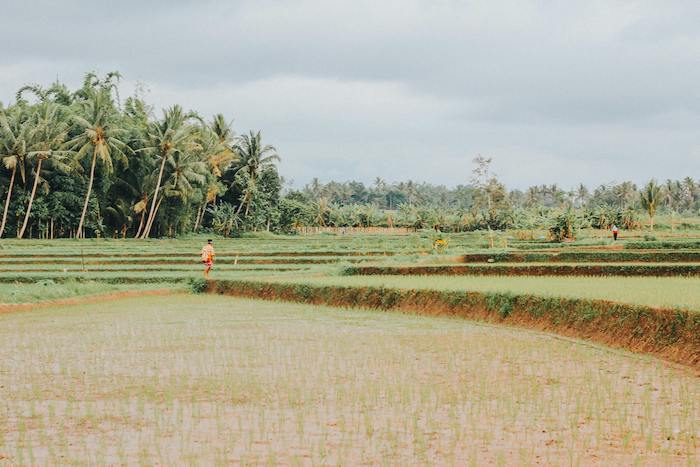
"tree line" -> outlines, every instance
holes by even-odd
[[[605,229],[614,223],[630,229],[640,226],[640,215],[648,215],[652,226],[657,210],[694,215],[700,210],[700,184],[691,178],[659,184],[653,181],[641,188],[630,182],[601,185],[592,191],[582,185],[571,191],[555,185],[532,186],[526,190],[508,190],[490,171],[491,159],[476,157],[474,172],[465,176],[465,183],[454,188],[413,181],[390,183],[378,178],[369,186],[357,181],[322,183],[316,178],[301,189],[285,189],[276,164],[280,159],[275,147],[263,142],[260,130],[237,135],[222,113],[209,120],[176,104],[157,114],[138,92],[122,101],[118,92],[119,73],[111,72],[102,77],[88,72],[81,86],[73,91],[59,81],[46,88],[30,84],[19,89],[11,106],[0,105],[0,197],[3,201],[0,236],[22,238],[99,237],[148,238],[211,231],[227,236],[246,231],[292,232],[301,227],[409,227],[452,231],[550,228],[565,219]]]
[[[110,73],[102,77],[88,73],[79,89],[72,91],[58,81],[49,87],[24,86],[17,92],[15,102],[6,107],[0,105],[0,156],[2,160],[1,193],[4,198],[0,236],[53,238],[112,236],[146,238],[215,228],[228,233],[236,229],[270,229],[279,227],[281,181],[275,163],[279,158],[274,147],[263,142],[260,131],[237,136],[222,114],[218,114],[210,121],[177,105],[164,110],[158,119],[151,107],[137,94],[121,102],[118,96],[119,73]]]
[[[318,179],[314,179],[300,190],[288,192],[286,197],[298,201],[306,210],[300,218],[305,225],[328,226],[397,226],[419,228],[432,228],[443,231],[501,230],[512,229],[547,229],[561,222],[562,217],[576,219],[577,226],[607,229],[614,225],[627,229],[641,228],[645,221],[652,230],[657,212],[680,216],[696,216],[700,210],[700,183],[687,176],[684,180],[667,180],[664,184],[653,180],[640,187],[629,181],[600,185],[592,191],[582,184],[574,189],[566,190],[555,184],[534,186],[521,190],[509,190],[490,171],[490,159],[478,157],[474,159],[475,169],[468,183],[453,188],[426,183],[406,182],[390,183],[378,178],[369,186],[357,181],[321,183]]]

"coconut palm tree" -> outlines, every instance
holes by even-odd
[[[178,200],[182,205],[186,205],[190,202],[192,194],[195,190],[195,185],[202,187],[206,184],[208,170],[206,162],[200,158],[200,153],[193,151],[179,151],[171,153],[167,160],[165,171],[166,175],[163,182],[163,199],[171,199]],[[173,233],[169,231],[169,236]]]
[[[243,192],[243,197],[237,211],[239,214],[244,204],[246,208],[245,215],[247,215],[251,204],[253,195],[257,187],[257,181],[263,170],[274,165],[275,162],[280,160],[275,148],[270,145],[263,145],[261,141],[261,131],[255,132],[251,131],[246,135],[242,135],[239,139],[234,148],[240,158],[239,167],[235,172],[235,175],[241,175],[245,177],[245,186]]]
[[[199,158],[197,153],[190,151],[179,151],[171,154],[167,159],[166,170],[167,175],[163,184],[164,192],[167,197],[176,197],[186,202],[188,196],[194,191],[194,184],[203,185],[206,181],[207,165],[205,161]]]
[[[657,184],[655,180],[650,180],[640,193],[640,199],[643,209],[648,213],[650,220],[650,229],[654,231],[654,217],[658,206],[662,200],[662,194],[661,187]]]
[[[612,187],[612,191],[617,201],[619,209],[623,210],[632,205],[634,202],[635,197],[638,192],[637,186],[631,182],[627,181]]]
[[[697,190],[697,186],[694,180],[690,177],[686,177],[681,181],[682,191],[683,209],[686,211],[690,211],[692,208]]]
[[[314,222],[320,227],[326,227],[327,223],[326,220],[329,216],[331,209],[327,198],[321,196],[313,205],[315,213]]]
[[[118,123],[114,110],[111,91],[108,87],[97,91],[87,99],[80,103],[80,113],[72,116],[73,122],[80,134],[67,143],[68,147],[76,153],[77,162],[90,153],[90,168],[88,184],[77,232],[76,237],[81,239],[88,205],[93,186],[96,163],[99,160],[110,173],[113,167],[113,157],[120,157],[126,164],[127,162],[124,152],[131,150],[121,138],[126,132]]]
[[[55,164],[61,166],[66,172],[69,167],[61,162],[69,152],[60,150],[64,145],[68,132],[68,124],[60,105],[49,103],[41,103],[37,108],[32,116],[31,144],[30,150],[27,154],[27,159],[35,161],[34,168],[34,181],[23,223],[18,234],[18,238],[22,239],[27,227],[36,193],[37,187],[41,179],[41,173],[43,162],[52,159]]]
[[[193,231],[197,232],[203,221],[205,215],[208,210],[207,207],[210,204],[215,204],[217,198],[224,190],[221,183],[213,182],[205,186],[205,189],[202,194],[203,201],[202,206],[198,209],[195,220]]]
[[[114,207],[119,214],[119,216],[110,215],[109,221],[113,221],[118,218],[122,219],[122,237],[126,235],[134,220],[132,213],[139,217],[138,229],[135,233],[135,237],[138,237],[145,223],[145,217],[146,209],[149,198],[149,190],[146,190],[147,184],[144,184],[144,179],[148,180],[151,173],[149,162],[151,161],[145,158],[131,158],[130,162],[128,167],[124,167],[116,176],[112,185],[108,196],[110,207]],[[128,207],[129,213],[124,212],[124,206]],[[127,221],[126,230],[124,228],[123,221]],[[117,225],[114,221],[112,225]],[[109,210],[108,206],[105,210]]]
[[[5,168],[11,172],[10,179],[3,210],[2,220],[0,224],[0,238],[2,237],[6,224],[7,216],[12,195],[17,172],[19,171],[22,181],[22,183],[26,183],[25,164],[25,160],[30,142],[30,137],[31,123],[27,113],[22,107],[15,107],[13,108],[0,110],[0,158]]]
[[[305,187],[306,191],[309,191],[312,197],[315,199],[322,197],[322,189],[323,187],[320,181],[316,176],[311,180],[310,184]]]
[[[587,187],[581,183],[575,190],[575,195],[576,205],[579,207],[583,206],[587,202],[590,197],[590,193]]]
[[[232,122],[227,122],[222,114],[216,114],[213,118],[212,122],[210,125],[211,130],[215,133],[220,143],[227,150],[233,152],[233,149],[235,134],[232,128]]]
[[[231,128],[231,124],[226,122],[222,114],[217,114],[210,125],[203,124],[196,133],[196,140],[200,146],[200,157],[205,160],[209,169],[208,178],[202,204],[196,214],[194,232],[198,229],[207,211],[207,205],[215,202],[217,197],[223,190],[219,179],[232,163],[238,159],[233,147],[233,132]]]
[[[200,129],[201,133],[201,143],[203,156],[209,165],[212,173],[217,179],[221,177],[223,172],[227,169],[230,164],[238,160],[237,155],[233,147],[234,143],[234,134],[230,123],[226,122],[222,114],[217,114],[209,126],[204,126]]]
[[[197,116],[193,114],[184,112],[181,106],[176,105],[164,111],[164,116],[162,120],[149,125],[147,137],[147,146],[141,150],[155,155],[160,163],[154,191],[151,200],[151,206],[148,213],[148,217],[140,238],[147,238],[150,234],[161,200],[159,198],[163,176],[167,160],[174,153],[182,152],[195,149],[196,144],[193,140],[193,135],[196,128],[187,122]]]
[[[117,71],[113,71],[108,73],[107,73],[103,79],[99,78],[96,73],[90,72],[85,74],[82,87],[75,92],[72,97],[74,101],[81,101],[90,100],[94,98],[95,93],[104,91],[111,95],[114,91],[118,101],[118,89],[117,85],[122,75]],[[56,92],[53,87],[46,91],[47,95],[55,94]]]

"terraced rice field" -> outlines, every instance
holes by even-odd
[[[280,237],[264,236],[214,241],[218,254],[212,278],[233,289],[261,284],[331,286],[357,292],[351,309],[189,294],[182,291],[206,289],[198,253],[205,239],[130,241],[119,240],[0,242],[0,311],[27,310],[31,303],[126,292],[170,291],[176,295],[139,297],[43,308],[0,315],[0,465],[43,464],[367,464],[404,465],[408,464],[495,465],[530,464],[697,465],[700,461],[700,344],[693,326],[700,326],[700,278],[679,276],[699,266],[700,250],[692,248],[696,239],[674,239],[670,248],[628,248],[593,237],[571,245],[498,238],[507,249],[485,250],[489,239],[480,233],[451,236],[446,253],[433,251],[433,233],[409,235]],[[400,292],[449,292],[449,306],[483,305],[499,321],[530,303],[553,322],[573,323],[563,333],[570,336],[594,322],[615,338],[615,328],[636,319],[648,320],[628,334],[623,347],[637,350],[635,338],[659,355],[682,365],[547,333],[458,319],[361,310],[364,289],[372,289],[374,303],[389,306]],[[415,275],[416,270],[472,267],[488,275]],[[313,303],[315,290],[301,288],[285,298]],[[403,275],[363,275],[370,267],[376,271],[412,268]],[[557,308],[561,298],[580,300],[566,310]],[[556,276],[531,276],[535,269],[558,271]],[[632,268],[643,277],[621,277]],[[608,307],[617,310],[616,319],[605,315]],[[429,300],[419,308],[431,315]],[[670,277],[652,277],[664,269]],[[605,299],[612,304],[590,306]],[[511,275],[515,267],[526,275]]]
[[[539,333],[478,324],[466,321],[243,300],[209,296],[179,296],[132,299],[111,303],[1,315],[0,338],[0,462],[8,464],[227,464],[424,464],[481,465],[545,464],[686,465],[699,456],[700,380],[688,372],[653,360]]]
[[[499,278],[495,280],[490,276],[360,276],[294,276],[270,278],[268,280],[285,282],[356,287],[382,287],[409,290],[413,289],[487,292],[505,292],[554,297],[596,299],[658,307],[682,308],[700,311],[700,278],[638,277],[559,277],[547,276],[529,277],[523,276]]]

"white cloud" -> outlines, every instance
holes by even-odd
[[[0,101],[7,102],[24,82],[48,83],[57,78],[78,86],[83,71],[120,69],[125,76],[124,95],[138,79],[147,83],[157,107],[179,103],[208,115],[220,112],[235,120],[237,130],[258,129],[283,152],[282,172],[302,183],[314,177],[370,180],[377,175],[393,180],[407,178],[452,184],[466,181],[472,157],[478,153],[494,156],[497,170],[509,184],[522,187],[532,183],[593,183],[630,178],[637,180],[695,175],[700,168],[698,126],[700,122],[700,31],[695,23],[700,11],[698,2],[674,0],[662,4],[647,0],[546,2],[511,0],[388,0],[289,0],[118,2],[91,3],[81,0],[63,2],[6,0],[0,20]],[[86,7],[98,21],[81,21]]]

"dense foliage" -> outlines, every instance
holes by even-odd
[[[434,227],[449,231],[463,231],[512,228],[549,230],[554,239],[572,238],[579,228],[588,227],[608,230],[613,224],[623,229],[640,229],[647,218],[652,219],[659,212],[673,216],[697,216],[700,211],[700,183],[688,177],[681,181],[668,181],[662,185],[651,181],[652,191],[649,195],[649,183],[641,190],[632,182],[600,186],[592,191],[582,185],[573,190],[565,190],[556,185],[530,187],[525,191],[508,189],[493,175],[477,184],[473,178],[470,183],[453,188],[425,183],[405,182],[391,184],[379,178],[370,186],[354,181],[342,183],[332,181],[324,185],[315,179],[301,190],[286,195],[310,208],[306,218],[318,226],[370,225],[385,226]],[[652,195],[651,212],[648,201]]]
[[[47,89],[29,85],[19,90],[14,104],[0,110],[0,154],[3,163],[0,178],[3,200],[2,235],[21,237],[85,237],[106,236],[133,237],[170,236],[212,227],[225,234],[241,229],[279,229],[281,181],[274,163],[277,159],[274,147],[263,144],[260,131],[236,137],[223,115],[216,115],[210,123],[194,112],[187,112],[178,105],[165,109],[159,119],[138,94],[120,102],[117,86],[119,73],[111,73],[102,78],[89,73],[80,88],[74,91],[57,82]]]
[[[110,73],[103,77],[88,73],[81,87],[72,91],[58,81],[48,88],[26,86],[18,90],[14,104],[0,107],[0,191],[2,214],[0,236],[25,238],[88,237],[160,237],[207,230],[227,236],[246,231],[292,232],[301,227],[387,227],[430,228],[443,231],[504,230],[509,228],[549,230],[552,240],[571,239],[582,226],[607,229],[614,224],[627,229],[640,228],[643,217],[648,217],[651,228],[656,212],[697,214],[700,209],[700,184],[690,178],[658,184],[652,181],[640,191],[632,182],[601,186],[591,192],[583,185],[569,192],[554,185],[509,191],[489,170],[490,160],[478,156],[473,176],[455,188],[416,182],[389,183],[379,178],[369,187],[358,181],[321,183],[317,178],[301,189],[283,192],[283,182],[275,164],[280,159],[274,147],[263,143],[260,131],[237,136],[221,113],[208,121],[195,112],[187,111],[176,105],[164,110],[159,117],[138,93],[122,101],[118,93],[119,73]]]

